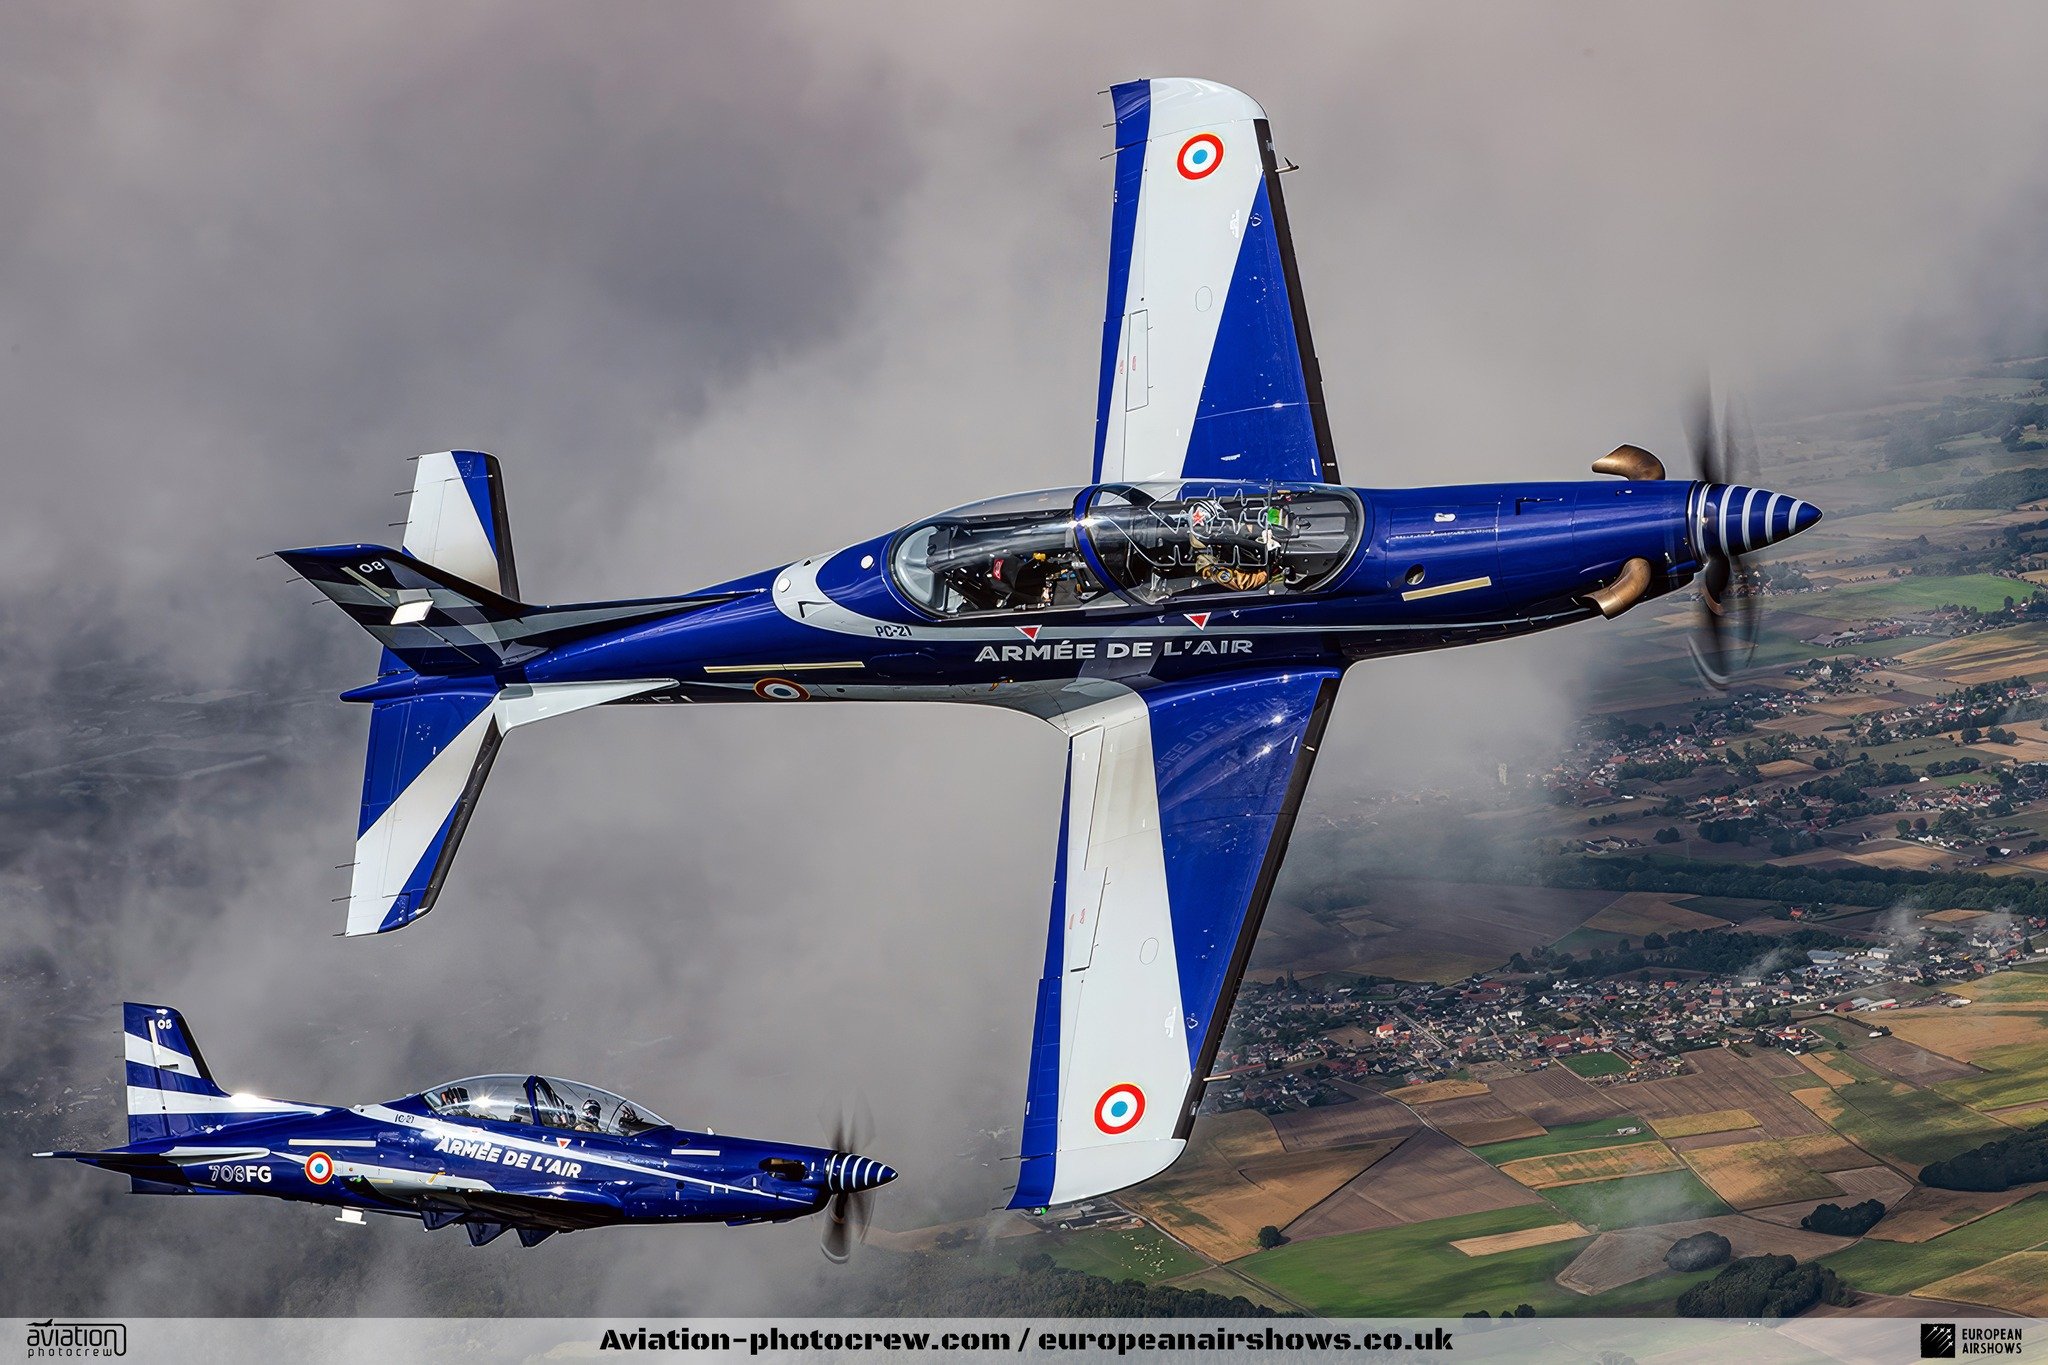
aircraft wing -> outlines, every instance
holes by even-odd
[[[1094,482],[1196,478],[1340,482],[1265,112],[1248,95],[1214,82],[1170,77],[1113,86],[1117,151],[1107,304],[1102,345]]]
[[[492,1220],[506,1226],[575,1230],[615,1223],[622,1215],[622,1206],[615,1198],[596,1192],[567,1187],[544,1195],[488,1190],[438,1189],[423,1202],[430,1207]]]
[[[1070,736],[1069,768],[1044,974],[1039,989],[1022,1138],[1022,1166],[1012,1208],[1040,1208],[1109,1193],[1157,1174],[1180,1155],[1208,1077],[1337,690],[1337,670],[1316,668],[1126,692],[1059,719]]]

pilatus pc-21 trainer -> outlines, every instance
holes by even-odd
[[[480,1246],[511,1230],[529,1248],[555,1233],[621,1224],[781,1222],[824,1211],[826,1254],[842,1260],[867,1226],[869,1192],[896,1178],[891,1167],[843,1148],[813,1148],[678,1130],[651,1111],[610,1092],[551,1075],[507,1074],[468,1077],[393,1101],[342,1108],[226,1092],[215,1082],[181,1014],[166,1007],[129,1002],[122,1008],[128,1144],[106,1150],[40,1152],[129,1175],[135,1193],[170,1195],[254,1195],[337,1206],[343,1223],[374,1213],[419,1219],[429,1231],[458,1225]]]
[[[1696,479],[1671,480],[1650,452],[1625,445],[1594,463],[1600,480],[1408,488],[1349,487],[1339,476],[1265,115],[1244,93],[1205,80],[1159,79],[1115,86],[1115,186],[1091,480],[1085,486],[1015,494],[942,513],[850,546],[677,597],[544,607],[520,599],[497,462],[471,451],[422,458],[402,550],[359,544],[284,552],[285,559],[386,646],[380,677],[344,696],[373,708],[348,928],[352,935],[397,930],[431,909],[502,736],[527,722],[593,705],[911,701],[970,702],[1031,712],[1066,732],[1070,747],[1048,946],[1030,1060],[1017,1207],[1046,1207],[1118,1189],[1160,1172],[1182,1150],[1344,669],[1363,659],[1491,641],[1623,612],[1702,579],[1702,670],[1719,682],[1740,656],[1753,619],[1742,557],[1814,524],[1820,511],[1797,498],[1733,482],[1736,445],[1705,408],[1694,419]]]

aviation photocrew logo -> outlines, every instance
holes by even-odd
[[[60,1322],[53,1319],[28,1323],[26,1354],[28,1359],[98,1359],[126,1356],[127,1326],[120,1322]]]

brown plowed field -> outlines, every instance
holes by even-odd
[[[1677,1239],[1703,1231],[1716,1231],[1730,1240],[1732,1257],[1790,1254],[1804,1260],[1848,1246],[1850,1239],[1825,1236],[1737,1215],[1722,1216],[1606,1233],[1597,1238],[1557,1276],[1557,1284],[1575,1292],[1592,1296],[1665,1271],[1664,1255]]]
[[[1495,1170],[1492,1166],[1434,1130],[1423,1128],[1386,1157],[1283,1228],[1291,1240],[1300,1240],[1540,1202],[1539,1197]]]
[[[1271,1123],[1281,1144],[1289,1152],[1407,1137],[1421,1125],[1411,1109],[1374,1094],[1344,1104],[1319,1107],[1272,1116]]]
[[[1696,1073],[1610,1088],[1612,1098],[1643,1118],[1651,1120],[1740,1107],[1756,1116],[1759,1126],[1776,1139],[1825,1133],[1827,1128],[1791,1094],[1772,1083],[1766,1063],[1755,1056],[1745,1058],[1728,1049],[1715,1048],[1688,1054],[1687,1060]]]
[[[1547,1127],[1597,1120],[1620,1114],[1625,1111],[1609,1097],[1609,1091],[1595,1088],[1562,1066],[1553,1066],[1492,1082],[1492,1095],[1508,1107]]]

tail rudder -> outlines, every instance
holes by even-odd
[[[501,469],[495,456],[477,451],[453,451],[418,456],[402,548],[406,554],[506,599],[518,599],[518,585]]]
[[[131,1144],[208,1132],[226,1125],[274,1118],[289,1114],[319,1112],[318,1108],[225,1091],[215,1082],[181,1014],[168,1007],[130,1002],[123,1005],[123,1023],[128,1134]]]

